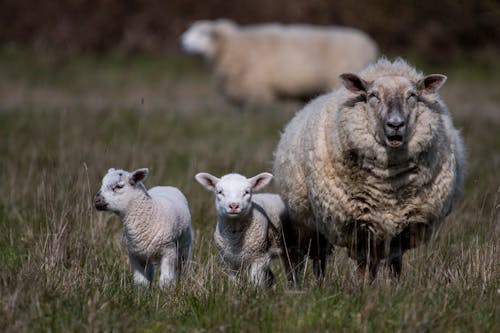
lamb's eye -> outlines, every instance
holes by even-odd
[[[223,192],[220,188],[218,191],[217,189],[217,194],[222,195],[223,193]]]
[[[113,187],[113,191],[117,191],[115,190],[120,189],[124,187],[124,184],[119,183],[117,184]]]
[[[250,194],[250,190],[245,190],[245,195],[246,195]]]

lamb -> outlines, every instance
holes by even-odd
[[[230,20],[221,19],[213,21],[196,21],[181,37],[181,43],[185,52],[203,55],[212,64],[217,83],[226,97],[237,104],[264,105],[283,99],[296,99],[306,101],[339,85],[338,75],[347,71],[358,71],[376,58],[378,48],[375,42],[364,32],[349,27],[321,27],[310,25],[299,25],[265,24],[240,26]]]
[[[273,176],[269,173],[262,173],[248,179],[240,174],[232,173],[219,178],[207,173],[198,173],[194,178],[206,189],[214,192],[216,199],[215,203],[217,212],[217,225],[214,234],[215,243],[219,252],[222,264],[233,280],[238,272],[248,272],[250,282],[257,286],[271,286],[275,278],[270,266],[272,259],[283,254],[281,232],[282,226],[286,221],[288,216],[284,204],[279,195],[270,193],[252,194],[266,186],[271,180]]]
[[[193,236],[190,213],[187,200],[180,190],[174,187],[166,186],[158,186],[147,190],[142,182],[147,176],[149,172],[147,168],[138,169],[132,172],[111,168],[103,178],[100,191],[95,195],[94,204],[97,210],[114,212],[120,217],[124,226],[124,236],[128,249],[129,258],[133,273],[134,283],[139,286],[151,286],[155,264],[159,266],[161,271],[159,282],[160,289],[175,284],[182,267],[186,265],[191,253]]]
[[[446,80],[446,76],[437,74],[424,76],[400,58],[392,62],[383,58],[361,71],[358,75],[350,73],[342,74],[343,87],[316,99],[302,109],[288,124],[275,151],[274,171],[279,189],[288,209],[295,229],[321,233],[331,243],[348,249],[349,256],[356,260],[361,278],[375,279],[380,261],[386,258],[393,278],[397,281],[401,275],[403,253],[429,240],[449,214],[462,191],[466,166],[464,148],[459,131],[455,129],[450,114],[437,92]]]

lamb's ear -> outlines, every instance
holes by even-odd
[[[208,190],[213,191],[214,191],[217,183],[218,183],[220,179],[208,173],[206,173],[202,172],[195,175],[195,178],[197,181],[199,183]]]
[[[362,79],[358,76],[356,74],[350,73],[344,73],[339,76],[345,88],[352,92],[357,93],[362,92],[366,92],[368,88],[368,82]]]
[[[446,81],[447,77],[445,75],[439,74],[432,74],[425,77],[417,82],[417,89],[425,93],[434,93],[438,91]]]
[[[272,174],[265,172],[257,175],[249,179],[251,186],[253,191],[258,191],[266,186],[272,180],[273,176]]]
[[[149,172],[148,168],[141,168],[132,172],[129,177],[129,183],[132,185],[134,185],[144,180],[147,176]]]

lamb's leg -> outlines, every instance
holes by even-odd
[[[140,286],[150,287],[153,278],[154,268],[152,264],[148,263],[143,263],[135,257],[129,254],[129,258],[133,273],[133,279],[135,285]]]
[[[252,283],[256,286],[260,287],[267,286],[269,287],[273,285],[274,281],[274,275],[270,268],[270,258],[266,257],[262,258],[255,259],[251,264],[249,269],[250,279]]]
[[[161,270],[159,282],[159,285],[162,289],[169,286],[175,285],[178,273],[178,254],[176,245],[165,249],[164,253],[161,260]]]
[[[402,267],[402,258],[403,254],[402,247],[402,240],[400,235],[391,240],[390,246],[389,261],[389,268],[392,276],[394,280],[399,281],[401,275]]]

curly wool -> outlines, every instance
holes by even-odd
[[[366,226],[377,239],[386,240],[396,236],[409,226],[416,225],[425,229],[425,237],[415,237],[412,247],[428,239],[430,234],[439,226],[451,209],[461,191],[465,170],[464,148],[459,133],[453,126],[451,117],[444,103],[435,95],[426,103],[420,103],[415,116],[416,125],[410,134],[406,153],[394,156],[380,141],[375,134],[375,124],[369,122],[364,103],[356,103],[352,93],[343,88],[310,102],[286,127],[275,153],[274,174],[282,195],[290,210],[291,217],[298,226],[320,231],[331,243],[348,247],[356,231],[355,224]],[[416,82],[424,76],[401,59],[392,62],[383,59],[360,72],[360,77],[368,81],[376,78],[402,76]]]

